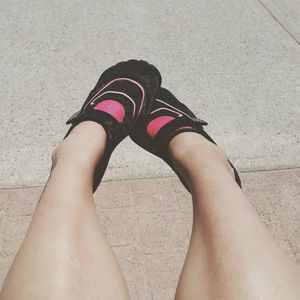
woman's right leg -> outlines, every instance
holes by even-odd
[[[43,299],[52,300],[88,300],[97,299],[110,300],[129,299],[127,287],[119,266],[105,235],[98,223],[93,199],[92,186],[94,169],[104,152],[106,141],[106,134],[103,128],[97,123],[88,121],[80,124],[74,128],[70,134],[61,144],[55,152],[51,174],[33,217],[31,224],[24,240],[4,283],[0,296],[0,300],[39,300]]]
[[[174,137],[169,144],[169,148],[172,159],[176,168],[189,184],[192,191],[194,216],[191,241],[176,292],[176,300],[220,300],[300,300],[300,276],[299,272],[293,263],[274,241],[271,235],[251,205],[243,192],[235,182],[233,172],[223,151],[200,135],[195,133],[185,132]]]

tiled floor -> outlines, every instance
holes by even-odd
[[[151,179],[103,183],[100,189],[95,193],[95,201],[100,222],[104,229],[119,261],[127,282],[131,296],[133,300],[168,300],[173,298],[178,279],[188,245],[191,231],[192,213],[190,196],[181,185],[177,178]],[[242,174],[242,180],[244,184],[244,190],[279,243],[298,264],[300,264],[300,219],[299,215],[300,199],[300,169],[292,170],[246,173]],[[29,188],[25,189],[4,190],[0,191],[0,285],[26,232],[42,188]]]

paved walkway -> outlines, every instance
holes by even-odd
[[[158,179],[120,181],[104,183],[95,195],[96,206],[100,222],[104,229],[120,263],[128,284],[132,300],[172,300],[189,241],[192,223],[192,210],[190,196],[182,186],[177,178]],[[299,230],[300,218],[300,183],[300,168],[296,170],[243,173],[241,177],[244,185],[244,190],[282,248],[300,265],[300,234]],[[0,247],[0,284],[24,236],[42,188],[28,188],[30,189],[1,190],[0,195],[0,234],[1,240]]]

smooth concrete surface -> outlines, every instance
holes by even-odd
[[[258,0],[264,5],[266,9],[270,11],[273,16],[289,33],[295,40],[297,42],[300,44],[300,1],[290,0]]]
[[[169,300],[174,299],[174,293],[189,243],[192,221],[192,205],[190,196],[181,184],[177,178],[158,178],[152,179],[106,182],[102,184],[95,194],[95,201],[99,220],[117,257],[129,288],[131,300]],[[300,268],[300,169],[293,170],[241,173],[243,189],[278,243],[296,263]],[[43,188],[28,188],[24,189],[0,190],[0,286],[24,236]]]
[[[209,122],[208,131],[226,151],[239,170],[258,170],[300,167],[299,131],[300,127],[300,48],[295,41],[270,14],[260,2],[252,0],[206,1],[201,0],[173,1],[99,1],[93,0],[57,1],[34,0],[30,1],[12,0],[0,2],[0,26],[1,30],[0,63],[1,108],[0,113],[0,188],[5,188],[43,185],[48,175],[51,151],[68,130],[64,123],[74,111],[78,110],[101,73],[109,66],[119,61],[131,58],[147,59],[161,70],[164,86],[169,88],[201,118]],[[173,175],[169,168],[158,159],[136,147],[130,140],[125,140],[113,155],[104,180],[165,176]],[[277,1],[263,1],[271,7],[281,7]],[[294,3],[295,15],[299,13],[299,5]]]

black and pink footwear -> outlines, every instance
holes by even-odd
[[[130,136],[133,141],[141,147],[166,161],[178,176],[186,188],[189,190],[189,186],[185,181],[178,173],[174,167],[169,155],[168,148],[168,144],[175,135],[184,132],[195,132],[200,134],[213,143],[216,144],[212,138],[204,131],[203,126],[207,125],[206,122],[198,118],[168,90],[163,88],[159,88],[155,96],[155,98],[151,103],[149,112],[140,116],[134,128],[130,133]],[[241,187],[241,181],[238,173],[230,161],[229,162],[234,171],[237,184]]]
[[[106,70],[101,76],[94,89],[92,90],[82,106],[81,110],[76,113],[68,120],[66,124],[72,124],[68,132],[65,137],[66,138],[73,128],[80,123],[84,121],[94,121],[102,125],[106,132],[107,136],[107,141],[105,153],[94,174],[93,193],[100,183],[106,169],[110,156],[117,145],[126,137],[140,115],[145,114],[148,107],[161,83],[161,76],[158,70],[153,66],[144,61],[130,60],[129,61],[120,63]]]

